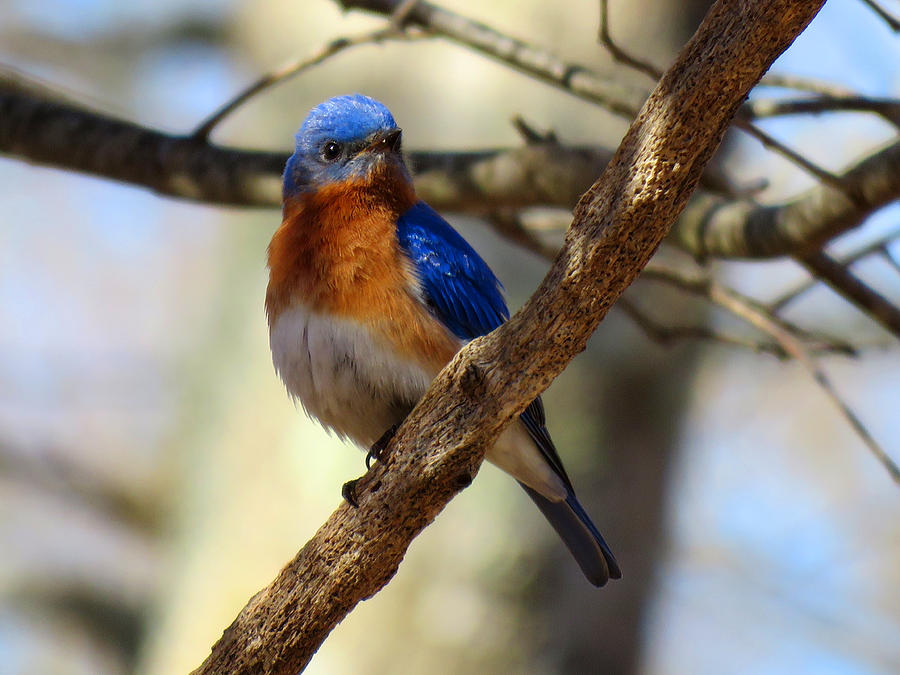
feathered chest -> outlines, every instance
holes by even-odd
[[[374,314],[397,293],[417,293],[417,283],[408,261],[399,248],[396,235],[397,207],[390,202],[374,198],[368,190],[344,186],[336,186],[286,199],[282,224],[273,237],[268,253],[270,276],[266,302],[268,315],[276,314],[298,299],[315,311],[325,311],[337,315],[361,318]]]
[[[291,395],[300,402],[307,413],[342,436],[350,437],[362,446],[370,446],[384,431],[404,418],[422,395],[436,372],[412,359],[396,352],[365,325],[352,319],[312,312],[301,305],[283,311],[270,326],[270,342],[275,368]]]
[[[461,344],[427,309],[422,299],[422,290],[411,263],[398,244],[396,232],[397,204],[371,199],[364,190],[355,192],[344,187],[286,201],[283,221],[269,248],[270,278],[266,301],[274,363],[290,392],[302,402],[306,410],[332,428],[355,438],[367,437],[350,420],[368,417],[379,425],[402,409],[407,412],[439,369],[445,365]]]

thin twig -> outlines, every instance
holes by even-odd
[[[655,82],[661,78],[663,72],[648,62],[642,60],[629,54],[615,43],[612,38],[609,29],[609,23],[608,0],[600,0],[599,38],[601,42],[607,49],[616,61],[624,64],[633,69],[646,75]]]
[[[823,281],[846,300],[857,307],[891,334],[900,339],[900,310],[880,294],[862,281],[846,267],[823,252],[820,251],[798,259],[812,274]]]
[[[854,203],[858,201],[857,196],[849,190],[845,183],[836,175],[814,164],[795,151],[788,147],[748,120],[744,119],[739,116],[734,119],[734,126],[749,134],[758,140],[767,148],[777,153],[820,181],[845,193]]]
[[[813,333],[789,321],[773,315],[764,304],[729,287],[705,275],[691,274],[667,265],[654,263],[645,269],[640,278],[646,281],[653,281],[673,286],[700,296],[754,327],[755,323],[747,318],[760,314],[766,314],[783,329],[801,340],[813,351],[855,357],[857,353],[853,345],[834,337]]]
[[[666,347],[678,342],[689,340],[698,340],[711,341],[746,349],[759,353],[769,353],[782,360],[788,356],[786,351],[776,343],[772,342],[758,341],[718,333],[707,326],[672,326],[666,325],[649,316],[626,298],[622,296],[616,305],[631,319],[637,324],[650,339]]]
[[[842,190],[847,190],[837,177],[810,162],[754,125],[748,120],[779,115],[842,110],[862,110],[881,114],[893,124],[900,125],[900,101],[892,100],[882,101],[856,96],[850,97],[819,99],[812,101],[749,101],[742,106],[740,118],[735,120],[735,126],[755,137],[767,147],[775,151],[824,182]],[[600,0],[600,39],[616,60],[646,75],[655,81],[661,77],[661,71],[652,65],[629,54],[612,40],[609,30],[609,13],[608,0]]]
[[[851,97],[859,95],[854,90],[832,82],[815,78],[783,73],[766,73],[756,87],[769,87],[796,90],[829,97]]]
[[[846,268],[862,259],[874,254],[879,253],[883,255],[887,254],[889,261],[891,260],[890,254],[886,247],[888,243],[900,238],[900,229],[896,229],[878,238],[846,256],[840,258],[840,264]],[[785,292],[767,305],[772,312],[779,311],[803,294],[817,285],[819,281],[816,277],[812,277],[790,290]],[[896,269],[900,274],[900,268]]]
[[[511,209],[496,209],[487,215],[489,222],[493,225],[495,230],[509,240],[547,260],[552,261],[558,252],[556,248],[545,244],[534,234],[532,230],[524,225],[517,210]]]
[[[635,92],[626,93],[625,85],[602,77],[584,66],[568,63],[547,52],[466,17],[425,1],[421,0],[406,10],[405,21],[418,24],[428,30],[491,56],[512,67],[525,72],[546,83],[551,84],[575,96],[595,103],[615,113],[631,117],[636,115],[639,102]],[[757,138],[766,145],[820,180],[843,191],[845,187],[837,177],[811,163],[764,132],[739,114],[734,119],[734,125]],[[359,8],[390,16],[399,7],[394,0],[338,0],[345,8]],[[848,195],[856,202],[855,195]]]
[[[411,39],[413,36],[392,22],[388,27],[352,36],[335,39],[310,56],[300,60],[293,60],[270,72],[265,74],[226,103],[201,123],[191,135],[196,140],[206,140],[212,130],[239,107],[258,94],[279,83],[294,77],[307,70],[350,48],[367,44],[378,44],[387,40]]]
[[[881,19],[885,21],[892,30],[896,32],[900,32],[900,20],[892,16],[888,11],[883,8],[874,0],[862,0],[865,4],[873,10]]]
[[[889,265],[900,275],[900,262],[892,253],[886,244],[880,248],[879,253],[884,260]]]
[[[558,145],[559,141],[556,133],[552,129],[544,131],[539,130],[528,122],[520,115],[515,115],[511,121],[514,127],[527,145],[548,144],[553,144]]]
[[[810,355],[807,347],[790,324],[774,316],[762,305],[708,278],[699,276],[689,277],[676,270],[655,265],[646,269],[641,277],[669,283],[707,298],[712,302],[746,321],[773,339],[792,357],[804,367],[841,413],[867,447],[886,470],[895,483],[900,484],[900,468],[874,438],[854,411],[841,397],[827,376]]]
[[[405,20],[409,24],[415,24],[488,56],[575,96],[594,103],[616,114],[630,119],[634,117],[646,97],[646,90],[596,73],[584,66],[566,61],[545,50],[512,37],[484,24],[442,7],[420,0],[409,10]],[[336,0],[340,5],[349,9],[363,9],[390,17],[397,7],[397,0]]]
[[[667,326],[645,314],[633,303],[623,296],[618,303],[626,314],[653,340],[665,346],[679,340],[695,339],[715,341],[745,348],[761,353],[770,353],[779,358],[786,358],[790,355],[776,344],[762,342],[720,334],[705,326]],[[504,237],[543,258],[552,261],[559,251],[554,247],[543,243],[531,228],[522,221],[520,212],[513,209],[498,209],[488,214],[488,219],[496,231]],[[834,338],[811,334],[800,327],[777,318],[783,327],[807,342],[811,351],[816,352],[856,356],[856,351],[852,345]],[[663,281],[669,270],[652,264],[646,269],[642,278]],[[752,304],[756,312],[769,311],[764,307],[749,298],[741,298],[741,302]],[[684,275],[680,271],[668,282],[681,287]]]
[[[805,114],[816,114],[838,112],[864,112],[878,114],[896,126],[900,125],[900,100],[894,99],[871,98],[863,96],[845,96],[839,97],[823,96],[814,98],[798,99],[752,99],[744,104],[742,112],[747,119],[759,119],[779,116]]]

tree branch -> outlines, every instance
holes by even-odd
[[[888,254],[889,264],[891,260],[889,255],[888,244],[900,238],[900,227],[880,236],[849,254],[841,258],[838,262],[841,267],[848,268],[856,262],[876,253]],[[771,312],[778,312],[801,295],[814,287],[819,283],[819,279],[814,276],[797,285],[795,288],[786,291],[768,304]],[[896,271],[900,274],[900,268],[894,265]]]
[[[874,0],[861,0],[870,8],[889,26],[889,28],[895,32],[900,32],[900,21],[884,9]]]
[[[161,195],[227,206],[280,207],[282,172],[288,153],[251,151],[219,146],[201,138],[171,134],[112,117],[41,94],[11,80],[0,78],[0,153],[52,167],[81,172],[151,189]],[[557,203],[570,209],[604,167],[613,153],[603,148],[566,146],[557,144],[535,144],[509,150],[488,150],[476,152],[408,152],[416,177],[416,184],[423,197],[439,208],[477,214],[498,206],[520,207]]]
[[[798,259],[813,275],[822,280],[837,293],[859,309],[900,340],[900,310],[876,291],[863,282],[844,265],[839,263],[824,252],[820,251]]]
[[[390,17],[401,8],[405,9],[406,20],[494,58],[510,67],[524,72],[565,92],[629,118],[635,113],[641,96],[640,90],[630,90],[614,79],[599,74],[582,65],[564,62],[549,51],[533,46],[474,21],[464,16],[420,0],[411,4],[405,0],[336,0],[342,7],[361,9]],[[736,127],[762,141],[767,148],[828,183],[831,176],[753,125],[747,115],[741,114],[733,121]],[[612,46],[612,55],[630,66],[648,74],[656,70],[648,64],[637,65],[638,60],[626,56],[622,49]],[[607,20],[605,3],[601,3],[601,39],[610,37],[603,32]]]
[[[679,221],[676,233],[678,244],[697,257],[736,258],[769,258],[791,255],[801,256],[819,249],[830,239],[861,224],[871,213],[900,198],[900,143],[896,141],[864,159],[837,177],[858,198],[854,202],[843,191],[827,185],[817,185],[802,195],[782,205],[761,206],[745,201],[728,201],[718,197],[703,195],[697,197]]]
[[[346,50],[357,46],[382,43],[388,40],[412,39],[410,35],[390,23],[386,28],[382,28],[353,36],[337,38],[329,42],[310,56],[299,60],[293,60],[265,74],[236,95],[203,121],[192,134],[193,138],[200,140],[208,138],[213,129],[227,117],[249,100],[275,85],[286,81]]]
[[[84,108],[22,92],[0,80],[0,152],[36,163],[85,173],[148,188],[163,195],[227,205],[274,206],[280,204],[281,174],[288,154],[228,149],[186,136],[173,135],[116,119]]]
[[[900,99],[873,98],[857,95],[850,96],[820,96],[811,98],[791,99],[780,99],[758,98],[750,100],[743,106],[742,113],[750,119],[761,119],[780,116],[815,114],[842,112],[863,112],[877,114],[895,126],[900,127]]]
[[[633,56],[620,47],[612,38],[609,23],[609,0],[600,0],[599,37],[600,42],[605,46],[615,60],[645,75],[655,82],[661,77],[662,71],[652,64]]]
[[[0,78],[0,152],[40,164],[91,174],[151,189],[163,195],[222,205],[275,207],[280,204],[281,174],[287,154],[234,149],[121,121],[73,104],[52,100]],[[876,210],[900,198],[900,142],[895,142],[866,158],[839,176],[862,200],[855,204],[839,191],[822,184],[786,204],[765,206],[708,195],[697,195],[681,217],[675,234],[680,245],[697,257],[769,258],[815,251],[832,238],[855,227]],[[458,153],[410,152],[418,192],[437,209],[483,215],[496,209],[548,205],[570,208],[606,165],[611,153],[598,147],[575,147],[553,143],[535,143],[516,149]]]
[[[442,371],[391,442],[387,460],[377,465],[359,481],[359,509],[343,504],[270,586],[256,595],[227,630],[197,673],[295,673],[304,667],[333,627],[362,599],[375,594],[395,572],[411,540],[475,474],[486,449],[513,418],[577,355],[609,308],[649,260],[685,204],[745,95],[775,58],[793,41],[821,7],[821,0],[749,0],[741,3],[717,2],[673,66],[656,87],[601,178],[580,200],[563,248],[537,292],[515,316],[491,334],[470,343]]]
[[[850,406],[845,402],[820,366],[811,356],[802,331],[789,323],[773,315],[759,303],[719,284],[712,279],[681,274],[676,270],[655,265],[653,270],[647,269],[643,277],[675,285],[686,290],[708,298],[713,302],[740,317],[777,342],[788,355],[800,363],[835,406],[873,455],[886,470],[893,481],[900,486],[900,467],[871,434]]]
[[[418,0],[407,10],[406,21],[454,40],[543,81],[561,88],[576,96],[589,100],[614,113],[632,119],[647,95],[645,90],[590,71],[584,67],[569,63],[544,50],[499,32],[490,27],[423,0]],[[403,4],[403,0],[335,0],[345,9],[359,9],[389,17]]]

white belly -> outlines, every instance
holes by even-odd
[[[364,325],[349,319],[337,319],[313,313],[303,307],[295,306],[281,313],[270,328],[270,342],[275,368],[291,395],[301,403],[306,413],[342,437],[349,437],[364,448],[369,448],[392,426],[401,422],[425,392],[436,372],[430,373],[414,362],[396,355],[382,346]],[[496,445],[487,452],[488,460],[553,501],[564,499],[567,493],[565,486],[542,456],[520,422],[516,422],[500,436]]]
[[[338,319],[314,313],[301,306],[294,306],[282,312],[270,326],[270,342],[275,368],[291,395],[301,403],[306,413],[342,437],[348,437],[364,447],[370,447],[387,429],[401,421],[424,393],[436,373],[428,373],[419,364],[395,355],[379,343],[365,326],[350,319]]]

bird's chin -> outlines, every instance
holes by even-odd
[[[411,178],[401,155],[394,153],[375,153],[367,163],[361,177],[369,184],[379,184],[384,183],[391,184],[411,182]]]

